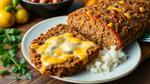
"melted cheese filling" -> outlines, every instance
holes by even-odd
[[[42,66],[40,70],[39,71],[43,74],[45,73],[46,69],[47,66],[51,64],[55,64],[64,63],[69,58],[75,56],[79,57],[82,61],[83,59],[84,64],[86,64],[88,60],[88,57],[87,50],[93,46],[95,46],[95,44],[93,42],[89,41],[83,41],[78,38],[76,38],[72,35],[74,34],[68,33],[67,33],[57,36],[52,37],[46,40],[44,44],[41,45],[37,44],[32,44],[31,47],[32,48],[36,50],[37,52],[41,54],[41,59],[40,59],[42,63]]]

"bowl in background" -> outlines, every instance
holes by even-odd
[[[21,3],[20,3],[24,9],[25,8],[31,15],[34,15],[38,17],[44,17],[45,18],[58,15],[67,14],[68,9],[70,8],[74,0],[65,0],[61,2],[57,3],[37,3],[31,2],[27,0],[21,0]]]

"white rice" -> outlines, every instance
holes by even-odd
[[[112,46],[110,50],[105,49],[100,51],[100,53],[98,57],[91,63],[87,65],[86,69],[92,73],[100,73],[101,74],[112,71],[114,69],[124,62],[127,58],[127,55],[121,50],[116,50],[116,47],[114,46]]]

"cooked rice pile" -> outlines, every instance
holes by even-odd
[[[110,50],[107,49],[101,50],[99,56],[94,60],[96,61],[94,61],[88,65],[87,65],[86,69],[92,73],[100,73],[100,74],[109,72],[113,70],[113,69],[117,67],[121,64],[126,61],[127,57],[127,55],[121,50],[116,50],[116,47],[114,46],[112,46]]]

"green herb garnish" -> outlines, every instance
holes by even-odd
[[[27,73],[24,75],[25,79],[30,80],[31,80],[32,77],[30,73]]]
[[[29,74],[25,67],[25,59],[23,58],[19,60],[17,57],[17,54],[19,50],[19,44],[21,40],[21,31],[20,31],[16,29],[0,29],[0,61],[4,67],[6,67],[10,65],[13,65],[12,70],[12,72],[21,74],[18,76],[24,76],[29,79],[31,79],[31,75],[29,75]],[[1,73],[5,73],[7,72],[6,70]],[[15,77],[18,78],[20,77]]]
[[[9,73],[9,71],[7,70],[0,70],[0,75],[8,75]]]
[[[5,10],[9,12],[15,12],[16,11],[16,7],[17,7],[21,0],[12,0],[12,4],[9,5],[5,7]]]

